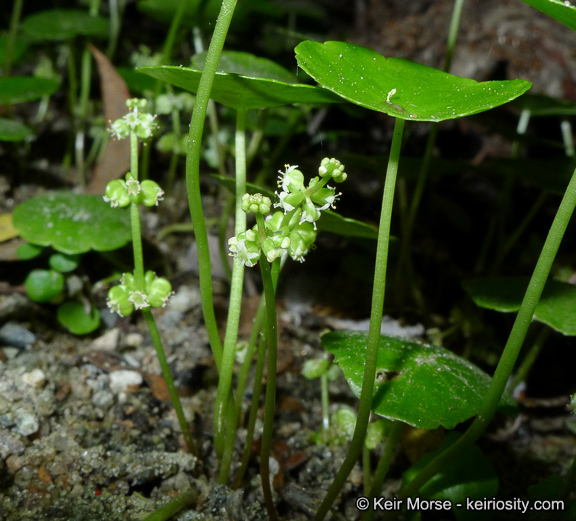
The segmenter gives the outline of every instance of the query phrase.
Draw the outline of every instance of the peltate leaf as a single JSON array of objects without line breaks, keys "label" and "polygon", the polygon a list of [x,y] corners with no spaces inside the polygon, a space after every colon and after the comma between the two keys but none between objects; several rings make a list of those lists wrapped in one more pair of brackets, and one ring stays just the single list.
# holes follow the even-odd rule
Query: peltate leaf
[{"label": "peltate leaf", "polygon": [[92,249],[99,251],[108,251],[122,247],[131,240],[131,234],[129,216],[127,209],[112,208],[100,196],[75,194],[67,192],[51,192],[31,199],[20,205],[13,211],[13,222],[23,238],[29,242],[43,246],[50,246],[59,251],[70,254],[83,253]]},{"label": "peltate leaf", "polygon": [[[466,280],[462,282],[462,286],[478,306],[502,312],[515,312],[519,310],[529,282],[529,277],[494,277],[488,278]],[[549,279],[534,312],[534,319],[545,324],[566,335],[576,336],[576,286],[567,283]]]},{"label": "peltate leaf", "polygon": [[[490,377],[470,362],[441,347],[421,344],[387,336],[381,336],[372,410],[389,419],[402,421],[416,427],[427,429],[434,429],[441,425],[449,430],[478,413],[490,383]],[[322,345],[335,356],[335,361],[340,367],[354,394],[360,396],[364,370],[368,333],[355,331],[330,332],[322,336]],[[506,394],[499,404],[509,409],[513,407],[513,400]]]},{"label": "peltate leaf", "polygon": [[59,87],[59,83],[54,80],[42,78],[23,76],[14,76],[16,77],[0,78],[0,104],[12,104],[33,101],[54,93]]},{"label": "peltate leaf", "polygon": [[[312,103],[339,103],[343,100],[328,90],[308,85],[301,84],[285,83],[274,79],[251,77],[242,75],[216,72],[210,97],[219,103],[237,109],[246,109],[272,107],[297,103],[301,104]],[[196,94],[202,71],[184,67],[162,66],[149,66],[136,69],[153,77],[182,88]]]},{"label": "peltate leaf", "polygon": [[32,136],[33,134],[32,130],[25,125],[19,122],[3,118],[0,118],[0,141],[21,141]]},{"label": "peltate leaf", "polygon": [[477,82],[473,80],[451,75],[436,69],[398,58],[387,58],[368,48],[342,42],[327,42],[323,44],[311,41],[299,43],[295,50],[299,66],[325,88],[358,105],[403,119],[436,122],[474,114],[485,111],[508,102],[526,92],[531,86],[530,82],[523,80]]},{"label": "peltate leaf", "polygon": [[57,319],[67,330],[76,335],[82,335],[90,333],[97,329],[100,324],[100,313],[97,308],[91,307],[88,314],[80,302],[72,301],[60,305],[57,312]]},{"label": "peltate leaf", "polygon": [[106,37],[108,33],[108,22],[104,19],[98,16],[92,16],[86,11],[70,9],[52,9],[33,14],[26,18],[22,24],[22,29],[31,40],[41,40],[58,41],[80,36]]},{"label": "peltate leaf", "polygon": [[[264,58],[258,57],[250,53],[233,51],[223,51],[220,57],[217,70],[220,72],[239,74],[246,76],[272,79],[287,83],[295,83],[297,79],[295,75],[291,73],[283,67],[271,60]],[[208,52],[204,52],[193,56],[191,66],[196,69],[203,70],[207,53]]]}]

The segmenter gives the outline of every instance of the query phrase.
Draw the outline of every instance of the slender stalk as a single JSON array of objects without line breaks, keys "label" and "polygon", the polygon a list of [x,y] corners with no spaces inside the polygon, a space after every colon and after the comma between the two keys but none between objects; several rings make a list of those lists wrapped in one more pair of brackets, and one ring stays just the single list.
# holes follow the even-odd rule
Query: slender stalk
[{"label": "slender stalk", "polygon": [[[187,423],[165,354],[160,336],[153,316],[150,308],[142,308],[142,312],[148,327],[168,389],[173,407],[174,407],[178,420],[189,450],[192,454],[196,454],[196,448]],[[140,221],[138,203],[131,202],[130,207],[131,226],[134,261],[134,274],[136,287],[140,291],[145,291],[144,270],[144,265],[142,245]],[[131,174],[138,180],[138,138],[133,130],[130,134],[131,154]]]},{"label": "slender stalk", "polygon": [[[240,257],[235,257],[232,275],[227,323],[223,349],[218,388],[215,405],[214,420],[214,441],[217,452],[223,453],[225,442],[225,431],[230,429],[235,432],[236,428],[236,416],[235,411],[230,410],[228,400],[231,393],[241,308],[244,270],[244,264]],[[246,214],[242,209],[242,197],[246,191],[245,125],[246,121],[246,110],[238,110],[237,115],[235,144],[236,148],[236,197],[235,220],[235,236],[246,231]],[[229,463],[221,462],[220,475],[220,483],[226,482],[229,474]]]},{"label": "slender stalk", "polygon": [[537,304],[543,290],[555,257],[571,217],[576,206],[576,169],[567,188],[549,232],[507,342],[493,377],[482,407],[475,420],[462,437],[442,453],[435,458],[417,475],[413,481],[400,491],[399,498],[404,498],[415,495],[419,489],[447,463],[457,457],[465,447],[475,442],[482,434],[488,425],[496,409],[509,377],[512,371],[534,313]]},{"label": "slender stalk", "polygon": [[329,421],[329,404],[328,381],[328,377],[326,373],[325,373],[320,376],[321,388],[321,395],[322,417],[322,429],[327,430],[330,424]]},{"label": "slender stalk", "polygon": [[[233,488],[235,489],[239,488],[241,484],[249,463],[252,449],[252,444],[259,405],[262,388],[263,373],[265,364],[265,359],[267,339],[267,334],[265,329],[260,338],[256,368],[255,372],[253,393],[247,426],[247,431],[246,440],[242,456],[240,467],[235,478]],[[266,312],[266,307],[263,308]]]},{"label": "slender stalk", "polygon": [[451,67],[453,53],[459,28],[462,10],[463,8],[464,0],[455,0],[451,21],[447,43],[447,48],[445,58],[444,67],[443,71],[448,72]]},{"label": "slender stalk", "polygon": [[524,381],[542,349],[543,346],[550,334],[551,330],[547,325],[539,324],[541,329],[532,345],[526,354],[515,375],[508,387],[508,391],[512,392],[520,383]]},{"label": "slender stalk", "polygon": [[366,360],[359,408],[355,430],[346,458],[328,491],[313,521],[320,521],[324,519],[355,464],[362,450],[371,410],[376,371],[383,311],[392,209],[404,124],[404,120],[396,118],[385,182],[378,236],[378,240],[375,267],[372,303],[369,332],[366,353]]},{"label": "slender stalk", "polygon": [[[375,473],[373,477],[370,489],[369,497],[372,498],[379,496],[381,492],[383,483],[391,464],[402,433],[405,426],[404,422],[395,421],[390,430],[382,455],[380,459]],[[363,517],[363,521],[371,521],[374,516],[374,509],[369,508],[365,513]]]},{"label": "slender stalk", "polygon": [[[267,310],[268,366],[266,388],[264,424],[261,443],[260,462],[260,473],[266,510],[271,521],[277,521],[278,518],[273,500],[270,479],[269,461],[271,450],[276,394],[277,346],[277,318],[276,313],[275,290],[270,266],[263,251],[260,256],[260,265]],[[262,233],[264,222],[261,214],[256,214],[259,229]],[[280,262],[278,258],[275,262],[278,266]]]},{"label": "slender stalk", "polygon": [[198,253],[200,290],[202,298],[202,310],[213,354],[218,368],[221,366],[222,349],[214,311],[211,272],[210,256],[206,226],[203,212],[199,178],[201,173],[199,168],[202,136],[207,107],[213,82],[219,59],[234,11],[236,4],[236,0],[223,0],[221,8],[207,55],[202,75],[200,79],[191,120],[186,162],[186,180],[189,205],[192,220],[194,227]]},{"label": "slender stalk", "polygon": [[190,453],[194,455],[199,455],[182,407],[181,402],[171,372],[164,350],[160,335],[153,315],[150,308],[143,308],[142,312],[148,327],[157,355],[161,367],[162,373],[168,389],[171,400],[173,406],[183,435]]},{"label": "slender stalk", "polygon": [[[253,355],[253,351],[250,347],[251,343],[256,342],[256,338],[260,332],[261,328],[264,328],[260,337],[257,360],[254,378],[254,384],[247,428],[246,440],[242,457],[241,464],[235,479],[234,484],[235,489],[240,487],[242,481],[250,460],[253,439],[262,388],[263,372],[265,363],[267,339],[268,339],[266,317],[267,312],[266,299],[263,295],[255,318],[251,334],[249,347],[246,360],[238,377],[239,382],[237,391],[238,401],[238,417],[240,417],[241,405],[242,396],[244,392],[247,373],[250,367],[250,362]],[[283,263],[273,263],[272,268],[272,279],[275,292],[279,276]]]},{"label": "slender stalk", "polygon": [[10,76],[11,69],[14,53],[17,33],[23,7],[23,0],[15,0],[13,6],[10,20],[10,24],[7,43],[5,61],[4,74],[5,78]]}]

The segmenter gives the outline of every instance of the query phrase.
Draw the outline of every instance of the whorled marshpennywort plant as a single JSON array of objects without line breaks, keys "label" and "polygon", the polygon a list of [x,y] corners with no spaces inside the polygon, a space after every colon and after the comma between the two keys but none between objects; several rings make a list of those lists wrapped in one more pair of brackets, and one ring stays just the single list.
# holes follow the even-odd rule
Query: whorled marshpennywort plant
[{"label": "whorled marshpennywort plant", "polygon": [[160,335],[150,308],[165,306],[173,288],[168,280],[157,276],[152,270],[145,272],[142,245],[139,209],[140,204],[149,207],[157,206],[163,198],[163,191],[156,182],[150,180],[138,181],[138,141],[150,140],[156,127],[153,115],[140,111],[148,105],[145,99],[129,99],[126,103],[130,110],[124,117],[113,122],[111,126],[111,134],[118,139],[130,138],[131,167],[124,180],[114,180],[107,185],[104,199],[116,208],[129,207],[131,224],[134,264],[134,271],[123,275],[120,284],[111,288],[108,293],[108,308],[122,316],[127,316],[140,309],[146,321],[181,429],[188,448],[192,454],[196,454],[196,447],[184,414],[166,357]]}]

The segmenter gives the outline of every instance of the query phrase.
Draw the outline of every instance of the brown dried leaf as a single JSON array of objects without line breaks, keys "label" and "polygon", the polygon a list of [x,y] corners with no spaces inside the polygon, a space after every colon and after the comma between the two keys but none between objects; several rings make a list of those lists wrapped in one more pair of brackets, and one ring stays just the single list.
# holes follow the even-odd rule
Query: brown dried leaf
[{"label": "brown dried leaf", "polygon": [[[127,86],[110,61],[97,49],[93,45],[88,44],[91,51],[97,63],[101,81],[101,88],[105,117],[107,122],[121,118],[127,113],[126,101],[130,96]],[[94,167],[91,180],[87,187],[86,192],[92,194],[104,194],[107,183],[120,177],[130,169],[130,143],[128,139],[123,140],[111,139],[106,142],[102,162]]]}]

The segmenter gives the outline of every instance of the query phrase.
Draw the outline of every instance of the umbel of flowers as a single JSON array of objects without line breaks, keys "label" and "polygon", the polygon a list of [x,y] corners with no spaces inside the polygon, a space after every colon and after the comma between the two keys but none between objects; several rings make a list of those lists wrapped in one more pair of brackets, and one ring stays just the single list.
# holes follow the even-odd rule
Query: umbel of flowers
[{"label": "umbel of flowers", "polygon": [[305,256],[313,246],[316,239],[316,221],[320,218],[321,212],[334,206],[341,194],[327,184],[331,180],[337,183],[345,181],[347,177],[344,165],[334,158],[324,158],[319,168],[319,176],[315,177],[305,186],[303,173],[294,166],[286,165],[285,172],[280,172],[278,187],[282,190],[276,193],[278,200],[273,206],[280,209],[269,215],[272,204],[269,198],[258,193],[253,195],[245,194],[242,199],[242,208],[246,213],[253,212],[257,215],[268,215],[264,223],[264,230],[257,224],[252,228],[233,237],[228,240],[230,254],[241,259],[246,266],[251,267],[256,265],[262,251],[270,263],[287,255],[302,263]]},{"label": "umbel of flowers", "polygon": [[[107,303],[109,308],[122,316],[128,316],[136,309],[164,306],[172,292],[172,287],[168,280],[156,276],[154,272],[148,271],[144,274],[141,268],[140,282],[137,277],[138,269],[133,273],[125,273],[121,280],[121,284],[110,289]],[[145,180],[141,182],[137,179],[137,164],[132,163],[132,172],[127,173],[124,180],[114,180],[108,183],[105,192],[104,200],[111,203],[111,207],[125,207],[131,205],[157,206],[163,198],[164,192],[155,181]],[[131,137],[132,147],[137,151],[137,140],[146,140],[151,138],[156,128],[155,117],[148,113],[139,112],[139,109],[145,109],[147,101],[143,99],[129,99],[126,103],[131,112],[111,124],[111,134],[119,139]],[[140,247],[135,249],[135,263],[142,265],[141,253],[137,255],[136,251],[142,251]],[[137,209],[132,220],[132,226],[139,221]],[[132,241],[140,241],[140,236],[135,236]]]}]

